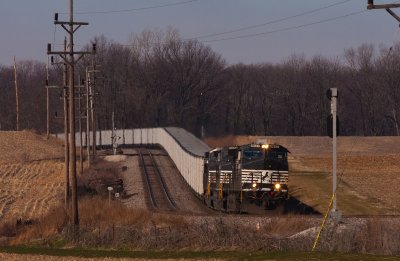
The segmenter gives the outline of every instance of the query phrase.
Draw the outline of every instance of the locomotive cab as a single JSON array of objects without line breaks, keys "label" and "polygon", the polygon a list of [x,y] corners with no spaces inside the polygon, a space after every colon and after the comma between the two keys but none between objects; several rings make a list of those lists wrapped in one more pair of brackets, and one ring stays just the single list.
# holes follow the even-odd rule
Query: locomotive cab
[{"label": "locomotive cab", "polygon": [[265,160],[264,164],[266,169],[282,171],[288,171],[288,153],[289,151],[284,147],[280,145],[274,144],[270,144],[272,145],[267,145],[265,149]]},{"label": "locomotive cab", "polygon": [[249,144],[244,146],[219,148],[212,151],[206,154],[206,167],[204,183],[206,190],[205,192],[206,198],[210,200],[209,204],[213,207],[218,206],[220,210],[228,211],[229,205],[233,205],[239,211],[246,209],[246,206],[259,206],[263,210],[275,208],[282,201],[288,198],[288,155],[289,151],[283,146],[276,144]]}]

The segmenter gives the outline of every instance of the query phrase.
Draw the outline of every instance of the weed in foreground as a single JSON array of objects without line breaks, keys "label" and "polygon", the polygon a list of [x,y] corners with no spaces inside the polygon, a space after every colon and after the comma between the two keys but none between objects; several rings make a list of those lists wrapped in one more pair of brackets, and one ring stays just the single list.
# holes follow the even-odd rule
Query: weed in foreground
[{"label": "weed in foreground", "polygon": [[[145,250],[172,251],[222,251],[286,251],[305,252],[310,251],[316,231],[312,229],[316,224],[315,219],[309,219],[305,217],[278,217],[261,219],[255,224],[254,219],[243,217],[231,217],[226,215],[215,217],[194,217],[172,214],[152,213],[146,210],[128,208],[118,201],[113,201],[109,204],[108,199],[100,196],[82,198],[79,203],[80,218],[80,230],[76,238],[71,227],[68,223],[69,217],[65,217],[64,211],[61,207],[53,209],[49,214],[29,225],[18,227],[11,220],[0,225],[0,236],[11,237],[10,245],[25,245],[48,246],[58,248],[67,247],[135,249]],[[376,219],[361,219],[351,220],[343,224],[329,224],[323,233],[317,251],[357,253],[367,253],[391,255],[400,255],[400,219]]]}]

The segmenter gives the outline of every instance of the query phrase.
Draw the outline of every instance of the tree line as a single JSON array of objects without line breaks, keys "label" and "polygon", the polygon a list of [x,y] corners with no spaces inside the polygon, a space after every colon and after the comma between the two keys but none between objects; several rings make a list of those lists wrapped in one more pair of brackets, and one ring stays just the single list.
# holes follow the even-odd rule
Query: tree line
[{"label": "tree line", "polygon": [[[127,128],[177,126],[185,128],[199,136],[206,135],[242,134],[247,135],[326,135],[326,120],[330,112],[330,105],[325,93],[330,88],[335,87],[339,90],[338,111],[340,122],[340,135],[399,135],[399,124],[400,44],[396,44],[390,48],[380,47],[365,44],[355,48],[346,50],[341,58],[333,59],[317,56],[309,59],[301,55],[293,55],[277,64],[266,63],[254,64],[227,64],[223,57],[199,41],[182,39],[174,28],[166,31],[144,31],[140,34],[133,34],[127,46],[101,36],[93,39],[97,46],[96,62],[101,70],[96,81],[96,102],[97,126],[101,129],[110,129],[113,111],[117,128]],[[19,61],[17,65],[20,96],[20,127],[26,129],[34,129],[40,132],[46,132],[46,98],[45,81],[47,73],[46,64],[38,61]],[[16,121],[14,78],[12,66],[0,66],[0,130],[15,130]],[[62,132],[62,90],[50,89],[51,132]],[[50,85],[62,85],[62,68],[58,66],[49,66]],[[86,57],[79,64],[76,74],[84,77],[86,66],[91,66],[91,57]]]}]

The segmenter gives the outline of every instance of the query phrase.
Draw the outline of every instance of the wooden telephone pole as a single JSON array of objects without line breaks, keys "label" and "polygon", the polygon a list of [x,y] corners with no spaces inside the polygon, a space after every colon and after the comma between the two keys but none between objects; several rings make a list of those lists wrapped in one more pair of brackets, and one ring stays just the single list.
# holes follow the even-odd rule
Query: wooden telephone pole
[{"label": "wooden telephone pole", "polygon": [[94,102],[95,93],[96,89],[96,66],[95,57],[93,54],[92,59],[93,78],[93,82],[91,82],[91,86],[90,86],[92,91],[91,102],[91,112],[92,128],[93,130],[92,135],[92,139],[93,148],[92,146],[93,161],[96,154],[96,128]]},{"label": "wooden telephone pole", "polygon": [[[47,53],[49,55],[53,54],[58,55],[68,64],[69,68],[69,131],[70,135],[69,146],[69,156],[71,184],[72,214],[73,224],[76,232],[79,228],[78,198],[77,191],[77,183],[76,160],[76,150],[75,127],[75,85],[74,81],[75,77],[75,64],[86,54],[91,54],[94,52],[78,52],[74,51],[74,33],[83,25],[89,25],[85,22],[75,22],[73,18],[73,0],[69,0],[69,21],[58,21],[58,13],[55,14],[55,19],[54,24],[62,26],[68,34],[69,38],[69,51],[57,52],[53,52],[51,49],[51,44],[48,44]],[[79,55],[77,59],[75,59],[75,55]]]},{"label": "wooden telephone pole", "polygon": [[400,6],[400,4],[380,4],[376,5],[374,4],[374,0],[368,0],[367,10],[378,9],[384,9],[393,17],[399,22],[400,22],[400,17],[390,9],[393,8],[399,8]]},{"label": "wooden telephone pole", "polygon": [[19,102],[18,87],[17,72],[16,59],[14,55],[14,74],[15,84],[16,102],[16,131],[19,131]]},{"label": "wooden telephone pole", "polygon": [[49,58],[48,56],[46,67],[46,138],[49,139],[50,133],[50,117],[49,94],[49,87],[48,89],[49,81]]},{"label": "wooden telephone pole", "polygon": [[[400,18],[395,12],[390,9],[393,8],[399,8],[400,6],[400,4],[382,4],[376,5],[374,4],[374,0],[368,0],[367,10],[378,9],[384,9],[393,17],[400,23]],[[397,136],[399,136],[399,127],[396,115],[396,111],[394,108],[392,112],[393,116],[394,117],[389,117],[394,121],[397,133]]]},{"label": "wooden telephone pole", "polygon": [[[68,111],[68,65],[65,60],[62,62],[54,62],[52,55],[51,58],[51,64],[53,65],[57,64],[63,66],[63,78],[61,86],[49,86],[49,82],[47,79],[46,84],[47,94],[49,93],[49,89],[53,88],[56,89],[62,89],[63,95],[63,108],[64,130],[64,157],[65,163],[64,161],[65,181],[65,195],[64,199],[65,203],[64,208],[66,214],[69,210],[70,192],[69,169],[69,138]],[[47,119],[48,117],[47,123],[49,126],[49,97],[47,100]],[[67,49],[67,41],[65,37],[64,42],[64,53]]]},{"label": "wooden telephone pole", "polygon": [[[69,107],[68,98],[68,65],[64,60],[63,67],[63,98],[64,132],[64,137],[65,151],[64,149],[65,157],[65,203],[64,207],[67,214],[69,209],[70,195],[70,165],[69,160],[70,162],[69,149],[70,145],[69,140],[69,124],[68,126],[69,118],[68,111]],[[68,51],[67,50],[67,40],[65,36],[64,41],[64,52]]]},{"label": "wooden telephone pole", "polygon": [[[92,65],[91,70],[87,70],[88,77],[87,75],[88,83],[88,88],[90,99],[87,107],[90,108],[90,119],[92,127],[92,152],[93,162],[96,154],[97,139],[96,136],[96,114],[95,110],[96,100],[95,102],[96,94],[96,73],[100,71],[96,69],[96,65],[95,56],[94,54],[92,57]],[[96,48],[96,46],[94,43],[94,48]],[[89,109],[88,110],[89,113]]]}]

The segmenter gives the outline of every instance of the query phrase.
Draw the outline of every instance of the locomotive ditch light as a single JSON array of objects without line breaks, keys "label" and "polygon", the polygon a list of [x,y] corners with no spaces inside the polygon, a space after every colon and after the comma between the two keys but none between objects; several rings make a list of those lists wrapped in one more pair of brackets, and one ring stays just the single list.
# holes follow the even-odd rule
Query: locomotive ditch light
[{"label": "locomotive ditch light", "polygon": [[276,183],[274,186],[276,190],[280,190],[281,187],[280,183]]}]

